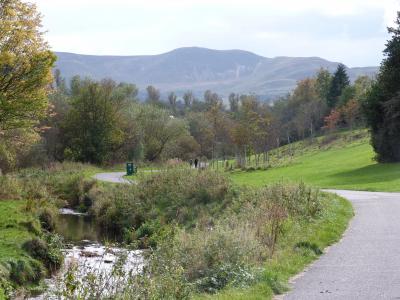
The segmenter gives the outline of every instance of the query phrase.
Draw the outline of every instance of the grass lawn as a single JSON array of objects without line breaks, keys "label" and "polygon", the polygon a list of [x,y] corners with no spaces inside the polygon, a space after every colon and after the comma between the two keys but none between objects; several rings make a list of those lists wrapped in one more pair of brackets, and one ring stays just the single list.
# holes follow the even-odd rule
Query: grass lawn
[{"label": "grass lawn", "polygon": [[324,188],[375,191],[390,191],[388,192],[400,191],[400,163],[388,164],[378,164],[373,159],[374,153],[367,139],[344,142],[331,148],[309,151],[303,151],[304,154],[296,156],[291,163],[281,166],[273,167],[266,170],[249,172],[243,171],[233,172],[231,176],[236,183],[255,186],[260,186],[279,181],[302,181],[317,187]]},{"label": "grass lawn", "polygon": [[[288,290],[288,283],[289,279],[303,270],[309,263],[318,258],[324,248],[340,240],[343,233],[347,227],[349,221],[353,215],[353,210],[351,204],[346,200],[335,195],[324,193],[323,195],[324,210],[320,217],[313,221],[289,222],[285,229],[287,233],[282,240],[278,241],[278,247],[277,252],[274,257],[266,262],[262,278],[259,283],[252,287],[244,289],[227,289],[215,295],[201,295],[195,299],[222,299],[220,300],[243,299],[255,300],[262,299],[271,299],[274,294],[281,294]],[[295,247],[300,243],[310,246]]]}]

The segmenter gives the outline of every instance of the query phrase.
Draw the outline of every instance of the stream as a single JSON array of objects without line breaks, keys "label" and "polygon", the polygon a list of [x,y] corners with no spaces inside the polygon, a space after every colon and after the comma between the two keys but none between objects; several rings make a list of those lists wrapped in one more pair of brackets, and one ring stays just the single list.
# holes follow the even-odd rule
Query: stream
[{"label": "stream", "polygon": [[[66,247],[63,251],[65,257],[64,264],[60,271],[51,278],[46,279],[47,291],[41,295],[29,298],[30,300],[60,299],[56,292],[60,292],[60,280],[72,266],[75,268],[75,275],[79,281],[84,281],[89,273],[95,273],[98,278],[107,278],[107,286],[115,286],[117,281],[121,283],[121,273],[132,275],[139,274],[143,269],[145,263],[142,250],[128,250],[118,246],[118,237],[109,233],[103,231],[97,226],[92,218],[86,214],[75,211],[71,209],[64,208],[60,209],[56,224],[56,232],[63,236]],[[116,263],[123,257],[124,264],[118,277],[114,275]]]}]

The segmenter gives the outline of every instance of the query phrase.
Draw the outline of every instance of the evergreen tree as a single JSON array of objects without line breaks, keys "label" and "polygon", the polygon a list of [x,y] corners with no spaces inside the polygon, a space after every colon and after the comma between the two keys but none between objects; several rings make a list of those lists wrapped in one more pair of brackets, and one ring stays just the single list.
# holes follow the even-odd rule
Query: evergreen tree
[{"label": "evergreen tree", "polygon": [[400,12],[398,12],[396,23],[396,28],[389,28],[388,30],[392,37],[387,43],[384,52],[385,57],[381,65],[377,79],[370,90],[364,103],[364,108],[366,115],[367,122],[371,130],[371,139],[372,145],[376,153],[376,159],[380,162],[400,162],[400,84]]},{"label": "evergreen tree", "polygon": [[328,94],[327,103],[330,108],[334,108],[338,102],[338,100],[342,93],[345,88],[350,85],[350,81],[348,76],[346,70],[345,66],[343,64],[339,64],[333,76],[329,92]]}]

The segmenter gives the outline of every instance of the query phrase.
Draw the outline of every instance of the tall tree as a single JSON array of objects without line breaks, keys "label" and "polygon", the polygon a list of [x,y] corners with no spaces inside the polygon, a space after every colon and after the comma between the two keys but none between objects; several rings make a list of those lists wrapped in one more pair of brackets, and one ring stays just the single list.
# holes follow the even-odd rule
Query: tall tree
[{"label": "tall tree", "polygon": [[17,0],[5,0],[0,2],[0,132],[6,130],[21,128],[28,128],[37,123],[40,118],[44,116],[48,105],[47,100],[48,85],[52,82],[51,70],[55,61],[55,57],[44,40],[41,29],[41,16],[36,10],[35,5]]},{"label": "tall tree", "polygon": [[158,104],[160,101],[160,91],[153,86],[151,85],[150,85],[146,88],[147,94],[147,102],[151,104]]},{"label": "tall tree", "polygon": [[138,105],[133,107],[132,112],[134,118],[139,124],[141,138],[145,152],[145,158],[150,161],[159,160],[163,153],[170,143],[175,144],[180,137],[188,134],[187,125],[184,120],[170,116],[168,111],[157,106],[151,105]]},{"label": "tall tree", "polygon": [[400,109],[400,20],[400,12],[398,12],[396,22],[396,27],[390,28],[388,30],[392,37],[387,43],[384,52],[385,57],[381,65],[380,70],[376,81],[373,85],[367,96],[364,106],[366,114],[367,123],[371,129],[371,139],[372,145],[376,153],[376,159],[380,162],[396,162],[400,161],[400,117],[399,113]]},{"label": "tall tree", "polygon": [[327,69],[321,68],[318,72],[315,78],[315,88],[320,99],[326,103],[329,95],[329,92],[332,80],[332,76],[330,72]]},{"label": "tall tree", "polygon": [[218,94],[213,92],[209,90],[207,90],[204,94],[204,101],[205,105],[207,108],[207,110],[218,105],[222,104],[222,101]]},{"label": "tall tree", "polygon": [[191,107],[193,103],[194,97],[192,92],[190,91],[186,91],[188,92],[185,92],[183,96],[184,104],[185,108],[187,109]]},{"label": "tall tree", "polygon": [[70,105],[71,107],[66,116],[62,129],[64,133],[64,142],[66,147],[64,153],[66,158],[85,162],[96,163],[102,163],[114,152],[123,145],[124,139],[124,134],[121,123],[123,119],[122,114],[127,102],[126,95],[116,91],[117,87],[113,81],[109,80],[105,80],[97,82],[86,79],[79,83],[79,89],[74,90]]},{"label": "tall tree", "polygon": [[229,101],[230,111],[233,113],[237,113],[239,109],[239,105],[240,97],[238,94],[232,93],[229,96]]},{"label": "tall tree", "polygon": [[[317,83],[315,79],[308,79],[310,78],[299,81],[294,91],[289,100],[288,104],[289,108],[292,112],[292,121],[291,119],[292,126],[297,132],[297,137],[302,139],[309,135],[313,136],[317,128],[318,128],[322,125],[325,108],[325,104],[318,94],[318,90],[316,89]],[[288,143],[290,138],[288,137]]]},{"label": "tall tree", "polygon": [[174,114],[176,113],[177,97],[175,93],[173,92],[171,92],[168,96],[168,101],[171,108]]},{"label": "tall tree", "polygon": [[337,105],[339,98],[342,94],[344,89],[348,86],[350,85],[350,81],[346,71],[346,67],[342,64],[339,64],[333,76],[330,88],[328,95],[327,102],[329,108],[333,108]]}]

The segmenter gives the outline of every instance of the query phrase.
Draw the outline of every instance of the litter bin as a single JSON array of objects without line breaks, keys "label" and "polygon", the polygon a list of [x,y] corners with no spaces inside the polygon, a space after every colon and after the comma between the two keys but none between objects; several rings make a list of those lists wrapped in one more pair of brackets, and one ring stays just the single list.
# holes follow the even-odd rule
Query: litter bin
[{"label": "litter bin", "polygon": [[134,174],[135,172],[135,167],[133,163],[131,162],[127,163],[126,164],[126,172],[128,176],[130,176]]}]

